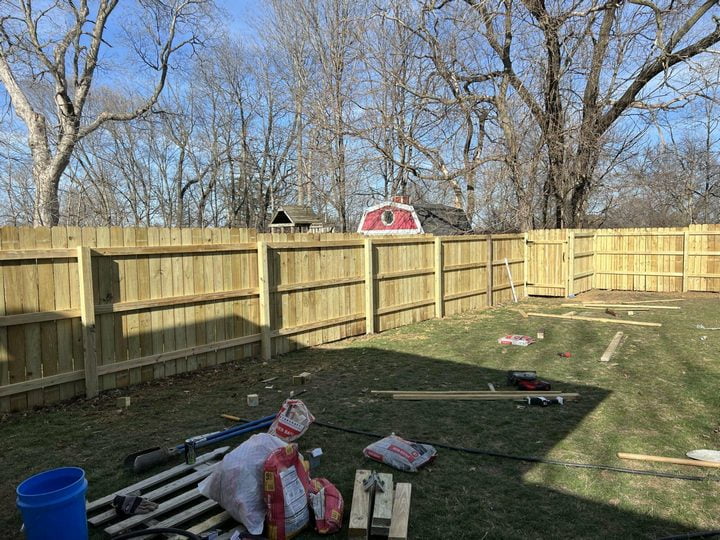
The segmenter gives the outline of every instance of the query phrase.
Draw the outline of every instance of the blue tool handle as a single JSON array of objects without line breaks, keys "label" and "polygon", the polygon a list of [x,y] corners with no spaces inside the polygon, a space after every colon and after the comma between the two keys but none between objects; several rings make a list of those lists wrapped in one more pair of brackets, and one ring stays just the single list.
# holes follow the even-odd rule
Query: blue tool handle
[{"label": "blue tool handle", "polygon": [[[192,442],[196,445],[201,441],[208,444],[216,441],[219,436],[223,438],[218,440],[227,440],[229,434],[235,433],[239,434],[269,426],[275,418],[276,414],[274,414],[243,424],[237,425],[225,430],[210,433],[189,438],[185,441],[188,443]],[[185,447],[185,442],[174,447],[181,453]]]}]

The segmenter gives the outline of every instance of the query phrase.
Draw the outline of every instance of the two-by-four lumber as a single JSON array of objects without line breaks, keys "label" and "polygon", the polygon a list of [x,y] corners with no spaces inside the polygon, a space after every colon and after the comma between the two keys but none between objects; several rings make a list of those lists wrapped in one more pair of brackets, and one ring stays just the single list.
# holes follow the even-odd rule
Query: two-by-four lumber
[{"label": "two-by-four lumber", "polygon": [[[569,303],[567,304],[561,304],[561,307],[573,307],[577,308],[581,310],[603,310],[608,309],[603,306],[583,305],[575,303]],[[617,311],[648,311],[650,310],[646,307],[622,306],[624,307],[613,307]]]},{"label": "two-by-four lumber", "polygon": [[576,304],[574,305],[580,307],[609,307],[625,309],[641,309],[654,309],[675,310],[679,310],[683,308],[676,306],[665,306],[643,305],[621,304],[610,303],[600,302],[584,302],[579,306]]},{"label": "two-by-four lumber", "polygon": [[642,454],[626,453],[618,452],[617,456],[621,459],[667,463],[692,466],[714,468],[720,468],[720,462],[707,461],[690,459],[668,457],[647,455]]},{"label": "two-by-four lumber", "polygon": [[259,317],[261,336],[261,356],[263,360],[268,360],[271,358],[272,350],[270,292],[268,254],[268,247],[267,243],[260,240],[257,245],[258,277],[259,301]]},{"label": "two-by-four lumber", "polygon": [[[393,399],[398,400],[418,401],[425,400],[452,401],[488,401],[511,400],[522,399],[526,397],[531,397],[527,393],[514,395],[506,394],[495,392],[490,395],[481,395],[473,394],[469,395],[461,394],[430,395],[422,394],[418,395],[414,394],[393,394]],[[561,397],[568,401],[577,399],[580,395],[576,393],[548,394],[539,394],[544,397]]]},{"label": "two-by-four lumber", "polygon": [[82,329],[86,395],[89,399],[98,395],[98,385],[96,337],[95,313],[91,259],[90,247],[81,246],[77,248],[79,281],[80,287],[80,306]]},{"label": "two-by-four lumber", "polygon": [[504,390],[463,390],[441,391],[407,390],[371,390],[371,393],[376,394],[421,394],[434,395],[457,394],[470,395],[468,394],[486,395],[509,394],[536,395],[559,395],[563,393],[559,391],[549,391],[545,392],[541,391]]},{"label": "two-by-four lumber", "polygon": [[384,490],[376,489],[375,492],[371,525],[371,533],[375,535],[387,536],[391,523],[393,507],[393,497],[394,493],[393,484],[393,478],[392,474],[382,473],[377,474],[383,484]]},{"label": "two-by-four lumber", "polygon": [[388,536],[388,540],[407,540],[411,497],[411,483],[396,483],[395,488],[391,524]]},{"label": "two-by-four lumber", "polygon": [[609,361],[612,356],[615,352],[619,345],[623,337],[623,332],[617,332],[605,351],[601,357],[601,361],[605,362]]},{"label": "two-by-four lumber", "polygon": [[374,279],[373,242],[370,238],[364,240],[364,273],[365,281],[364,286],[365,306],[366,334],[371,334],[375,333],[375,294]]},{"label": "two-by-four lumber", "polygon": [[434,269],[435,267],[434,279],[435,316],[441,319],[444,315],[444,288],[443,265],[443,252],[442,239],[436,236],[434,246]]},{"label": "two-by-four lumber", "polygon": [[363,483],[370,475],[370,471],[366,470],[356,470],[350,516],[348,524],[348,535],[352,538],[366,538],[368,535],[368,530],[370,515],[370,493],[364,490]]},{"label": "two-by-four lumber", "polygon": [[575,320],[595,322],[641,326],[654,327],[661,327],[663,324],[658,323],[635,321],[630,321],[613,319],[586,317],[574,315],[572,316],[538,313],[530,312],[528,316],[552,318],[571,320]]}]

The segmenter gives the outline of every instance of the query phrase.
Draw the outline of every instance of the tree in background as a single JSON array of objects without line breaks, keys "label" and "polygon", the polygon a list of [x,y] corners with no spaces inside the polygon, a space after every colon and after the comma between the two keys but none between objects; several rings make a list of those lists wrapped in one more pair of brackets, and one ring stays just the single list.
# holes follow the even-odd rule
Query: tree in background
[{"label": "tree in background", "polygon": [[55,225],[59,222],[60,208],[58,192],[60,180],[70,161],[78,142],[108,122],[129,121],[150,111],[163,90],[172,58],[185,48],[198,44],[201,38],[195,31],[202,26],[209,4],[208,0],[145,0],[139,3],[140,12],[125,13],[124,44],[127,50],[133,52],[142,66],[157,72],[154,88],[131,109],[107,108],[89,115],[92,88],[98,85],[98,73],[103,67],[103,51],[108,48],[107,23],[118,5],[118,0],[100,0],[93,13],[87,0],[46,3],[30,0],[7,0],[0,9],[0,78],[10,98],[14,111],[25,125],[32,162],[32,173],[35,185],[34,225]]}]

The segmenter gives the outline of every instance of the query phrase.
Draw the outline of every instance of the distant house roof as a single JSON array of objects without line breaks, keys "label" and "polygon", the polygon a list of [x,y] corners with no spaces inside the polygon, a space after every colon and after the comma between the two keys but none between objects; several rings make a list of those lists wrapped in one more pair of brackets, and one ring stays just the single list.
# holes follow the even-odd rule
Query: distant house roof
[{"label": "distant house roof", "polygon": [[464,209],[438,204],[412,204],[413,207],[422,226],[424,233],[436,235],[450,235],[467,233],[471,231],[471,226]]},{"label": "distant house roof", "polygon": [[463,209],[439,204],[409,204],[392,201],[378,204],[365,209],[363,216],[358,227],[358,232],[371,235],[394,234],[416,234],[451,235],[465,234],[471,231],[471,225]]},{"label": "distant house roof", "polygon": [[311,208],[299,205],[284,205],[275,212],[270,222],[270,226],[292,226],[309,225],[319,223],[323,221]]}]

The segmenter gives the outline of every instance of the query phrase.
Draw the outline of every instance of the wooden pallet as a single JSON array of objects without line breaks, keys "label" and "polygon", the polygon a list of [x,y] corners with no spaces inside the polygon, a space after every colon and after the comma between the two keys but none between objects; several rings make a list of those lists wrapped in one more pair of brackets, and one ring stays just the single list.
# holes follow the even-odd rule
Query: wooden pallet
[{"label": "wooden pallet", "polygon": [[[200,456],[194,465],[181,464],[91,502],[87,504],[88,524],[94,527],[101,527],[109,535],[114,535],[132,530],[139,530],[157,527],[179,527],[197,534],[212,530],[221,530],[218,540],[228,540],[236,530],[246,530],[232,519],[216,502],[206,498],[198,492],[197,485],[200,481],[210,475],[219,464],[230,447],[222,447]],[[158,508],[150,513],[121,518],[117,516],[111,504],[116,494],[126,494],[138,491],[143,496],[159,504]]]}]

